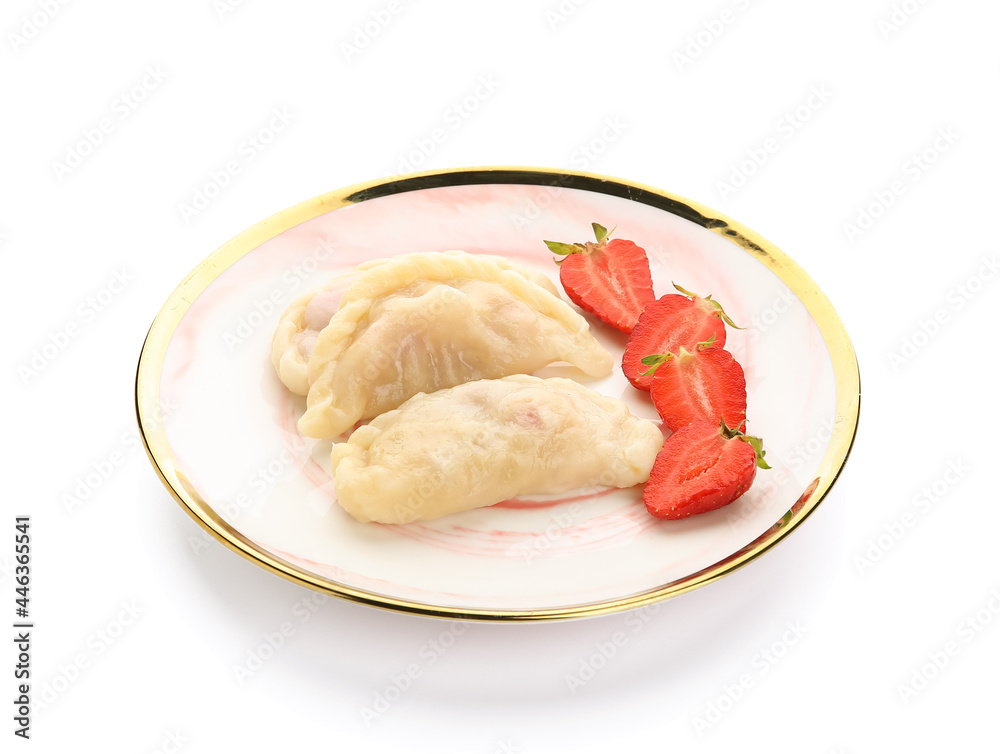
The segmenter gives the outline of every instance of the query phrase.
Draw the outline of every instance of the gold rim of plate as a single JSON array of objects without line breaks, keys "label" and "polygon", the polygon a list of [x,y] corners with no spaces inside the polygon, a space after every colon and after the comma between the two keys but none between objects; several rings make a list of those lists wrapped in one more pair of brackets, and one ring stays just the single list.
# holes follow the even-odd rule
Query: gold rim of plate
[{"label": "gold rim of plate", "polygon": [[[514,166],[486,166],[421,172],[357,184],[301,202],[254,225],[223,245],[195,268],[172,293],[151,325],[141,352],[136,377],[136,407],[139,429],[149,458],[160,479],[174,498],[207,532],[235,552],[287,580],[347,600],[403,612],[450,619],[494,621],[537,621],[580,618],[641,607],[702,587],[743,566],[773,547],[807,518],[828,494],[849,456],[857,428],[860,403],[860,375],[854,348],[833,306],[807,274],[781,250],[750,229],[705,206],[651,186],[586,172]],[[235,262],[267,240],[310,219],[345,206],[393,194],[438,187],[484,184],[516,184],[578,189],[637,201],[676,215],[716,232],[762,262],[792,290],[813,318],[826,343],[833,364],[836,386],[836,416],[829,446],[816,477],[789,510],[764,533],[735,553],[704,569],[651,590],[621,598],[549,609],[491,610],[443,606],[405,600],[354,588],[316,575],[271,554],[230,526],[180,477],[174,486],[162,470],[177,468],[158,412],[160,375],[167,348],[177,326],[196,297]]]}]

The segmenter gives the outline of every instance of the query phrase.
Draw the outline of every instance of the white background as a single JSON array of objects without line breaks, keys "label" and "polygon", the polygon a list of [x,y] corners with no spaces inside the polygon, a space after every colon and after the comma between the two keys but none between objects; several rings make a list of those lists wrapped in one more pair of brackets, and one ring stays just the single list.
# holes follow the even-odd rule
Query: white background
[{"label": "white background", "polygon": [[[996,672],[1000,651],[995,422],[996,184],[1000,7],[985,0],[809,3],[780,0],[713,2],[361,2],[70,2],[9,0],[0,13],[0,257],[3,263],[5,489],[0,537],[5,622],[13,613],[13,517],[32,515],[32,740],[14,739],[13,704],[2,713],[3,750],[143,752],[290,751],[586,752],[634,750],[847,752],[995,748]],[[134,439],[133,373],[145,331],[169,293],[201,259],[244,228],[294,203],[336,188],[403,170],[508,163],[583,169],[651,184],[715,207],[761,233],[805,267],[837,307],[859,353],[863,413],[853,454],[833,492],[800,530],[766,556],[722,581],[648,611],[545,625],[455,625],[328,600],[270,575],[206,538],[164,491]],[[183,210],[233,159],[239,169],[200,211]],[[0,671],[5,701],[16,695],[10,638]],[[82,482],[112,465],[79,506],[66,501]],[[66,345],[30,373],[34,352],[58,341]],[[261,150],[244,141],[270,125],[282,127]],[[569,688],[587,665],[598,670],[582,687]],[[394,702],[372,720],[379,694]]]}]

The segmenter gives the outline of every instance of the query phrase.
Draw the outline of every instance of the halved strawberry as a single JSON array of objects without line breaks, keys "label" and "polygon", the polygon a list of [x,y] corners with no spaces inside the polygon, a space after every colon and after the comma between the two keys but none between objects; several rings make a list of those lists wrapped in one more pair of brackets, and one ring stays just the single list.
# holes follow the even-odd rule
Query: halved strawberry
[{"label": "halved strawberry", "polygon": [[560,280],[570,299],[581,308],[622,332],[630,333],[646,305],[655,300],[648,260],[644,250],[631,241],[608,238],[609,233],[602,225],[592,223],[597,242],[570,244],[548,241],[544,242],[552,252],[565,258],[556,262],[560,265]]},{"label": "halved strawberry", "polygon": [[719,426],[697,420],[669,435],[656,458],[643,493],[643,500],[648,511],[655,517],[674,520],[718,509],[736,500],[751,487],[758,467],[768,469],[760,438],[747,436],[735,429],[730,429],[724,421]]},{"label": "halved strawberry", "polygon": [[740,329],[729,317],[720,304],[709,296],[703,298],[686,290],[675,283],[674,287],[683,294],[668,294],[647,305],[638,320],[626,344],[622,362],[623,372],[635,388],[649,391],[653,376],[644,374],[641,362],[642,358],[649,354],[679,353],[681,347],[693,352],[699,343],[709,341],[714,337],[713,346],[723,348],[726,341],[726,324],[736,329]]},{"label": "halved strawberry", "polygon": [[747,397],[745,376],[742,368],[729,351],[700,344],[693,353],[682,347],[678,353],[657,354],[643,358],[642,363],[653,368],[647,372],[652,374],[651,395],[654,404],[665,425],[674,431],[698,419],[717,425],[721,419],[731,426],[742,429],[746,419]]}]

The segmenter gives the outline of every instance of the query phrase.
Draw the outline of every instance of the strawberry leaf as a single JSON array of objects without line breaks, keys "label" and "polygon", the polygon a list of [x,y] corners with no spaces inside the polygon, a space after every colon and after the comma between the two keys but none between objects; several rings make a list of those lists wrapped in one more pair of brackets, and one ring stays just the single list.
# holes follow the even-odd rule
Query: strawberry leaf
[{"label": "strawberry leaf", "polygon": [[748,443],[754,449],[756,456],[756,464],[758,468],[767,469],[771,469],[764,458],[766,452],[763,447],[763,442],[761,438],[747,435],[738,428],[731,428],[727,426],[724,417],[721,422],[720,433],[728,439],[737,438]]},{"label": "strawberry leaf", "polygon": [[719,312],[721,317],[727,325],[735,329],[745,329],[735,324],[728,315],[721,304],[717,301],[712,299],[712,295],[701,297],[694,293],[685,289],[674,282],[673,287],[693,300],[701,298],[716,308]]},{"label": "strawberry leaf", "polygon": [[664,354],[655,354],[646,356],[641,359],[641,363],[647,366],[651,366],[651,369],[641,373],[644,377],[654,373],[660,365],[670,360],[674,355],[670,353]]},{"label": "strawberry leaf", "polygon": [[687,296],[693,300],[700,297],[698,295],[685,289],[679,285],[675,283],[673,283],[674,288],[686,296]]},{"label": "strawberry leaf", "polygon": [[545,241],[544,242],[550,251],[558,255],[567,255],[575,253],[579,253],[585,251],[583,245],[579,244],[568,244],[559,242]]},{"label": "strawberry leaf", "polygon": [[715,307],[716,307],[725,323],[735,329],[745,329],[735,324],[725,311],[722,305],[717,301],[711,299],[711,295],[705,299]]},{"label": "strawberry leaf", "polygon": [[617,226],[615,226],[609,231],[603,226],[597,223],[592,223],[592,227],[597,241],[600,246],[606,239],[615,232]]},{"label": "strawberry leaf", "polygon": [[762,439],[758,437],[744,435],[743,439],[751,445],[756,453],[757,459],[756,463],[758,468],[767,469],[771,469],[771,468],[764,458],[766,452],[763,448]]}]

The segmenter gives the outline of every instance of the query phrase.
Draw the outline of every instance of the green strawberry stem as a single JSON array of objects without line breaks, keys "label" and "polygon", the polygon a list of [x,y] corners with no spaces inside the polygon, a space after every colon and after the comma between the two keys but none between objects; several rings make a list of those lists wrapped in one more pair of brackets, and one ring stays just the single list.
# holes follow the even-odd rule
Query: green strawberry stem
[{"label": "green strawberry stem", "polygon": [[764,458],[766,452],[763,447],[763,442],[761,438],[747,435],[738,428],[731,428],[727,426],[724,417],[721,422],[720,433],[728,439],[736,438],[746,442],[754,449],[757,459],[756,464],[758,468],[767,469],[771,469]]},{"label": "green strawberry stem", "polygon": [[653,374],[661,364],[665,363],[675,356],[669,352],[665,354],[654,354],[646,356],[641,359],[641,364],[652,367],[648,370],[642,373],[642,376],[647,376]]},{"label": "green strawberry stem", "polygon": [[566,255],[576,253],[581,253],[587,250],[585,248],[582,244],[568,244],[544,240],[544,242],[549,249],[549,250],[558,255]]},{"label": "green strawberry stem", "polygon": [[[564,256],[577,253],[589,253],[603,249],[607,238],[615,231],[615,227],[609,232],[605,227],[595,222],[592,226],[597,242],[576,243],[572,244],[545,240],[544,242],[550,251],[560,256]],[[555,260],[558,265],[562,260]]]},{"label": "green strawberry stem", "polygon": [[[726,324],[735,329],[744,329],[734,323],[725,311],[722,305],[717,301],[713,300],[711,295],[703,298],[703,300],[709,303],[719,310],[721,316]],[[673,287],[692,300],[702,298],[696,294],[687,290],[674,282]]]},{"label": "green strawberry stem", "polygon": [[597,223],[592,223],[592,227],[599,245],[604,245],[604,241],[614,233],[617,227],[616,225],[609,231],[603,226]]}]

